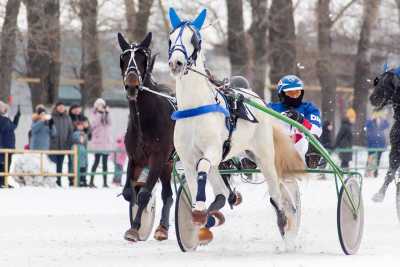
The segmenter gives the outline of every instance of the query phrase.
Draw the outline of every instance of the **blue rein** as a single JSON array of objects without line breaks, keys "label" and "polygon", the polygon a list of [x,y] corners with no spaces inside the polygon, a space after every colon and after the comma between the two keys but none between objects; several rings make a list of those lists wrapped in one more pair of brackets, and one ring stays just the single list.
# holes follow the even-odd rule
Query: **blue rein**
[{"label": "blue rein", "polygon": [[173,120],[178,120],[193,117],[204,115],[204,114],[216,112],[223,113],[225,117],[229,117],[230,116],[230,112],[225,108],[223,107],[218,103],[215,104],[213,104],[202,106],[195,108],[178,111],[173,112],[171,116],[172,121]]}]

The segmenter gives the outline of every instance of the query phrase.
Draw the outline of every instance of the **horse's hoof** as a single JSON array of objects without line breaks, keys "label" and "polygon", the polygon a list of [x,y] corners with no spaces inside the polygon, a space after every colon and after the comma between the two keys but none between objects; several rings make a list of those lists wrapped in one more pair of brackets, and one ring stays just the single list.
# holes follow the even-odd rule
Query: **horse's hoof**
[{"label": "horse's hoof", "polygon": [[192,218],[193,224],[198,225],[204,225],[206,223],[207,219],[207,214],[206,210],[194,210],[192,213]]},{"label": "horse's hoof", "polygon": [[239,192],[235,192],[236,197],[236,201],[232,204],[235,206],[237,206],[241,204],[243,199],[241,193]]},{"label": "horse's hoof", "polygon": [[127,230],[124,235],[124,239],[128,241],[134,242],[138,242],[139,240],[139,235],[138,230],[131,228]]},{"label": "horse's hoof", "polygon": [[225,219],[224,215],[220,211],[214,210],[209,212],[209,216],[213,216],[216,220],[216,222],[215,226],[219,226],[225,223]]},{"label": "horse's hoof", "polygon": [[201,228],[200,228],[198,236],[199,240],[199,244],[202,245],[206,245],[212,241],[213,239],[213,235],[209,228],[203,227]]},{"label": "horse's hoof", "polygon": [[154,234],[154,239],[158,240],[159,241],[163,241],[168,239],[168,231],[164,226],[160,225],[159,225],[156,230]]}]

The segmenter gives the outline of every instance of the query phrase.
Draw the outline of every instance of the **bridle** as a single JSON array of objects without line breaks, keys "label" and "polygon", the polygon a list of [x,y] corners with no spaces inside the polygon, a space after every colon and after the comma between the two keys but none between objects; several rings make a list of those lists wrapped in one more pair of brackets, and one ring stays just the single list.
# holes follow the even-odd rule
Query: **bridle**
[{"label": "bridle", "polygon": [[[139,91],[146,91],[151,93],[168,99],[172,106],[176,105],[176,99],[166,94],[161,93],[153,90],[143,85],[149,75],[151,64],[150,65],[151,55],[151,50],[148,48],[134,45],[136,44],[131,44],[129,48],[123,51],[120,56],[120,67],[122,71],[122,63],[123,65],[122,57],[129,52],[131,53],[127,68],[122,74],[123,82],[125,90],[127,89],[125,82],[125,78],[131,71],[136,72],[139,80],[139,85],[138,87]],[[145,72],[141,73],[137,65],[135,58],[135,53],[140,50],[146,55],[146,61]],[[127,99],[130,100],[130,98],[127,93]]]},{"label": "bridle", "polygon": [[[122,71],[122,69],[123,59],[122,59],[125,54],[130,53],[130,57],[126,70],[122,73],[123,81],[125,89],[127,89],[127,85],[125,83],[125,78],[129,73],[133,72],[138,75],[139,83],[139,90],[143,85],[143,84],[147,77],[149,70],[150,66],[151,54],[151,50],[148,48],[142,47],[135,44],[131,44],[129,48],[123,51],[120,56],[120,66]],[[144,69],[144,73],[141,73],[138,67],[135,59],[135,55],[137,51],[140,51],[144,53],[146,57],[146,65]]]},{"label": "bridle", "polygon": [[[177,51],[181,52],[184,56],[187,63],[186,64],[186,68],[183,74],[187,74],[187,69],[191,67],[192,65],[196,65],[197,56],[201,49],[201,37],[199,32],[193,27],[189,21],[184,21],[181,25],[177,27],[170,32],[170,35],[174,33],[175,31],[179,29],[179,33],[177,38],[176,38],[174,43],[173,46],[170,39],[169,44],[169,48],[168,52],[169,58],[170,59],[172,55],[175,51]],[[186,27],[190,29],[192,31],[193,35],[191,39],[191,42],[194,48],[194,52],[190,55],[189,56],[187,50],[182,41],[182,37],[184,30]]]}]

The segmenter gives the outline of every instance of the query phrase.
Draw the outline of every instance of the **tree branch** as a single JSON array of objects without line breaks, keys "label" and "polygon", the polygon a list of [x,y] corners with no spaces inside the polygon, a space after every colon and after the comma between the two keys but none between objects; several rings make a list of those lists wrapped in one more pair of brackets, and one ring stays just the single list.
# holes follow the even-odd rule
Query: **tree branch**
[{"label": "tree branch", "polygon": [[331,23],[331,27],[340,19],[345,12],[347,10],[355,3],[359,0],[350,0],[338,13],[335,17],[335,18],[332,19]]}]

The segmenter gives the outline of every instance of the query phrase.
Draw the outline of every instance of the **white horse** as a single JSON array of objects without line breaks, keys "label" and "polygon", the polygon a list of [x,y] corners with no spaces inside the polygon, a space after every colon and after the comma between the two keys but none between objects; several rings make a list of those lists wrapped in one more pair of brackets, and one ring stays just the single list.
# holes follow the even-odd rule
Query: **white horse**
[{"label": "white horse", "polygon": [[[228,196],[228,191],[218,171],[218,167],[222,159],[224,141],[228,139],[228,131],[225,125],[226,112],[225,100],[210,85],[206,78],[191,70],[192,69],[201,73],[205,73],[204,61],[201,49],[201,39],[200,30],[205,20],[206,10],[202,11],[194,21],[182,21],[173,8],[168,11],[173,29],[170,34],[169,61],[170,72],[176,80],[176,95],[179,111],[191,113],[191,117],[181,113],[176,122],[174,137],[174,145],[183,165],[191,195],[196,197],[192,217],[194,224],[203,225],[207,222],[207,216],[211,212],[222,208]],[[255,123],[243,120],[238,120],[236,128],[233,133],[230,152],[225,159],[231,158],[247,150],[253,152],[258,165],[266,179],[270,196],[270,200],[277,213],[279,229],[283,237],[290,226],[283,204],[279,177],[287,178],[297,171],[305,169],[304,162],[294,148],[292,140],[280,130],[277,122],[271,117],[256,108],[248,107],[259,122]],[[208,178],[217,197],[207,210],[206,203],[205,185]],[[251,94],[250,98],[260,104],[265,104],[253,91],[246,91]],[[207,112],[197,109],[208,105]]]}]

